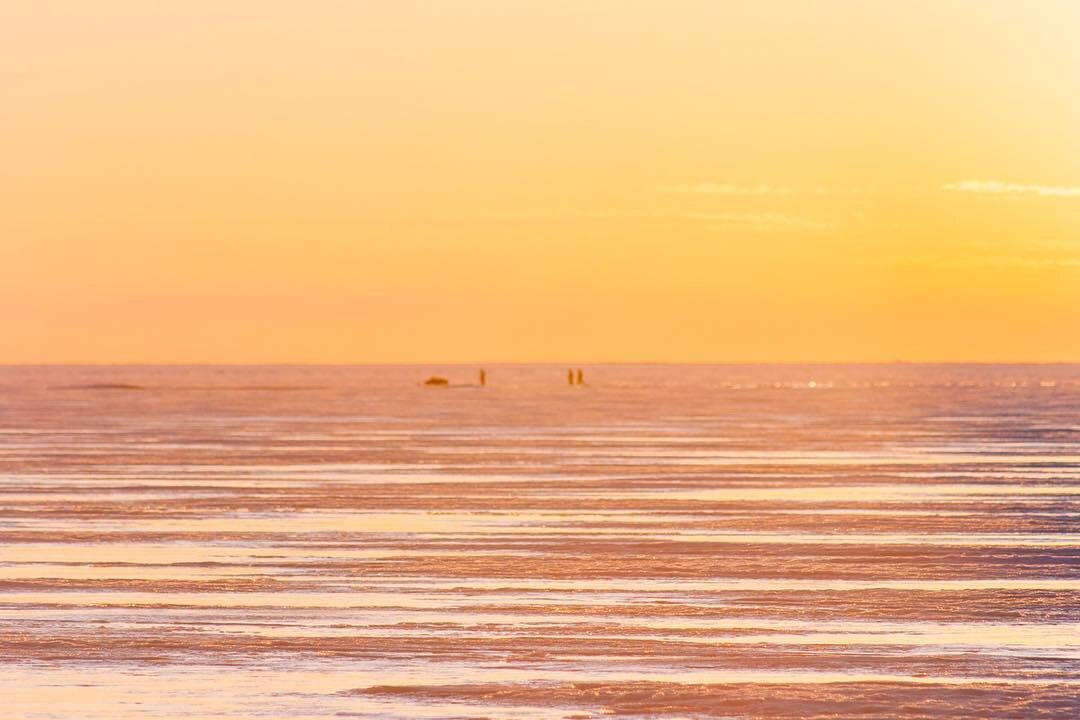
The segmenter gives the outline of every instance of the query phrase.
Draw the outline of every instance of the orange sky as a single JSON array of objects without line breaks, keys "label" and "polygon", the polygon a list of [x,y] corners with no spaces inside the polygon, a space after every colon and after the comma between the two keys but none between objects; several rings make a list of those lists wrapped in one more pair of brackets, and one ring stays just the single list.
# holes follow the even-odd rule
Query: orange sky
[{"label": "orange sky", "polygon": [[938,1],[934,3],[835,1],[594,0],[190,1],[4,1],[0,15],[0,362],[781,361],[1080,361],[1080,2]]}]

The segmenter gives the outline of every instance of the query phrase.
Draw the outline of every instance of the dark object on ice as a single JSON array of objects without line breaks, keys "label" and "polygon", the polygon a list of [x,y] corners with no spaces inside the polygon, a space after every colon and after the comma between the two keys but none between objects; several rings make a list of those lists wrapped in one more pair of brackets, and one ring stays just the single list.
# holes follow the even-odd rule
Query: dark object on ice
[{"label": "dark object on ice", "polygon": [[448,379],[443,377],[437,376],[431,376],[424,384],[428,386],[447,386],[449,383]]},{"label": "dark object on ice", "polygon": [[480,369],[479,374],[479,382],[480,386],[486,386],[486,373],[484,369]]},{"label": "dark object on ice", "polygon": [[583,374],[582,368],[577,370],[577,375],[576,379],[577,381],[577,385],[584,385]]}]

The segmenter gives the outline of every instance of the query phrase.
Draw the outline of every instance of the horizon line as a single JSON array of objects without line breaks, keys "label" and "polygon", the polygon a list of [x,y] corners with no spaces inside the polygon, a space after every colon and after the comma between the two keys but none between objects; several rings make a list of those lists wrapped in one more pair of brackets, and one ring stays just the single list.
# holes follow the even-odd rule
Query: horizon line
[{"label": "horizon line", "polygon": [[944,365],[953,366],[969,365],[986,366],[1057,366],[1080,365],[1079,360],[1035,360],[781,360],[751,361],[609,360],[551,360],[535,361],[453,360],[325,362],[305,361],[244,361],[240,362],[224,361],[100,361],[78,362],[51,361],[41,362],[0,362],[0,368],[37,367],[364,367],[489,366],[673,366],[791,366],[802,365],[845,366]]}]

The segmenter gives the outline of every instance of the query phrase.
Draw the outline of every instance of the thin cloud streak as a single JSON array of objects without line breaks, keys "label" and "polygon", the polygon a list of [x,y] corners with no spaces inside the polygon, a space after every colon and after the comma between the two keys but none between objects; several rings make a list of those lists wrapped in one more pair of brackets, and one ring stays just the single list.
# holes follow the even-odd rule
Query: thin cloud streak
[{"label": "thin cloud streak", "polygon": [[941,188],[947,191],[999,195],[1031,195],[1047,197],[1080,197],[1080,186],[1054,186],[1031,184],[1009,183],[998,181],[972,180],[961,181],[961,182],[945,184]]},{"label": "thin cloud streak", "polygon": [[726,226],[732,229],[749,230],[811,230],[815,231],[831,229],[835,227],[832,223],[812,218],[781,213],[706,212],[679,213],[656,212],[637,214],[619,214],[593,213],[582,217],[583,220],[599,222],[633,224],[700,225]]},{"label": "thin cloud streak", "polygon": [[749,226],[761,229],[772,228],[782,228],[812,230],[824,230],[832,228],[833,224],[807,218],[777,213],[693,213],[686,216],[691,222],[710,223],[743,226]]},{"label": "thin cloud streak", "polygon": [[791,189],[787,187],[764,184],[752,185],[739,185],[724,183],[697,183],[699,184],[668,186],[658,188],[658,192],[670,194],[743,196],[774,195],[786,195],[791,194]]},{"label": "thin cloud streak", "polygon": [[702,183],[656,187],[656,192],[666,194],[741,197],[808,195],[858,194],[865,192],[864,188],[856,186],[834,187],[819,186],[807,187],[794,187],[764,183],[753,185],[742,185],[730,183],[700,182]]}]

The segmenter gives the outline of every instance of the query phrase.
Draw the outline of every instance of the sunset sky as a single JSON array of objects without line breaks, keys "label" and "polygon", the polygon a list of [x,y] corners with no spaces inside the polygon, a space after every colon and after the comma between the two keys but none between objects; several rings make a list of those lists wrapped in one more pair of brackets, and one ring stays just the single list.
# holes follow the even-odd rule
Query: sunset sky
[{"label": "sunset sky", "polygon": [[3,1],[0,10],[0,362],[843,361],[1080,361],[1080,1],[624,0],[116,1]]}]

